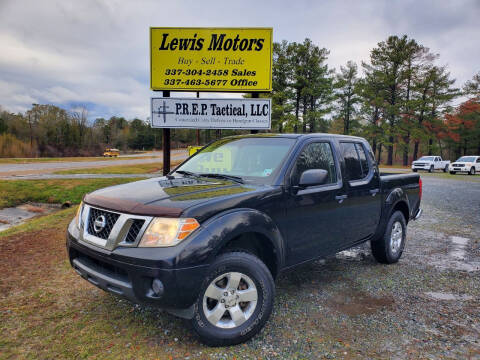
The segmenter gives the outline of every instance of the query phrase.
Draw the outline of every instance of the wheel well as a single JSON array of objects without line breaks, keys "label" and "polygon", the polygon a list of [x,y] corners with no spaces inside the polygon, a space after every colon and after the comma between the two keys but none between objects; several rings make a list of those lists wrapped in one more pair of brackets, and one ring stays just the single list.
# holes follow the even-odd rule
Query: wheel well
[{"label": "wheel well", "polygon": [[253,232],[251,233],[245,233],[238,236],[231,240],[224,246],[220,252],[223,253],[230,252],[236,250],[241,250],[252,254],[256,256],[265,263],[271,273],[273,278],[275,279],[278,272],[277,269],[277,257],[275,248],[269,239],[263,234]]},{"label": "wheel well", "polygon": [[409,210],[408,205],[403,201],[399,201],[394,207],[392,211],[392,215],[395,211],[400,211],[403,213],[406,223],[408,223],[409,219]]}]

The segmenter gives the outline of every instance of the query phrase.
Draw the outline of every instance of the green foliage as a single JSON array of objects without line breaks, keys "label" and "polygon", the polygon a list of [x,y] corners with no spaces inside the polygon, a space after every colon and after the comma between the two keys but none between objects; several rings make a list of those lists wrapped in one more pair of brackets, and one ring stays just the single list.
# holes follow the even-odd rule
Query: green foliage
[{"label": "green foliage", "polygon": [[[404,165],[426,153],[434,153],[449,157],[460,151],[475,152],[471,129],[461,131],[461,120],[449,121],[447,115],[456,116],[460,109],[451,109],[451,101],[460,94],[473,99],[480,99],[480,72],[464,84],[462,92],[453,87],[454,82],[446,66],[437,65],[439,55],[434,54],[425,46],[405,35],[397,36],[393,35],[378,43],[370,52],[370,60],[361,63],[361,74],[355,63],[350,61],[336,73],[326,64],[330,51],[320,47],[307,38],[301,43],[284,41],[273,44],[272,93],[259,96],[272,98],[272,132],[331,132],[364,136],[371,142],[373,150],[380,161],[383,149],[387,149],[387,163],[392,164],[396,155],[400,154]],[[100,155],[106,147],[146,150],[162,147],[162,129],[152,129],[147,121],[139,119],[128,120],[122,117],[98,118],[91,123],[87,119],[86,109],[70,112],[55,106],[34,104],[31,109],[22,114],[13,114],[0,110],[0,134],[9,134],[18,139],[24,157],[28,143],[30,156],[73,156]],[[244,130],[200,130],[197,137],[197,130],[183,129],[171,129],[172,148],[193,144],[204,144],[222,136],[250,133]],[[14,145],[0,147],[0,157],[11,156]],[[475,114],[466,115],[462,112],[465,123],[476,128]],[[13,138],[9,137],[8,144],[13,144]]]},{"label": "green foliage", "polygon": [[340,72],[336,74],[334,86],[336,99],[338,104],[338,112],[337,117],[343,121],[343,134],[347,135],[356,133],[360,125],[358,120],[356,117],[358,110],[358,105],[361,101],[360,92],[361,83],[357,76],[358,74],[358,66],[353,62],[348,60],[346,67],[340,66]]},{"label": "green foliage", "polygon": [[326,120],[324,116],[330,112],[333,98],[332,84],[333,80],[332,72],[325,63],[328,57],[329,50],[315,46],[309,38],[302,43],[289,43],[285,41],[274,44],[273,51],[274,62],[272,71],[273,75],[272,107],[272,123],[274,131],[281,132],[299,132],[300,128],[304,132],[314,132],[318,129],[326,130]]}]

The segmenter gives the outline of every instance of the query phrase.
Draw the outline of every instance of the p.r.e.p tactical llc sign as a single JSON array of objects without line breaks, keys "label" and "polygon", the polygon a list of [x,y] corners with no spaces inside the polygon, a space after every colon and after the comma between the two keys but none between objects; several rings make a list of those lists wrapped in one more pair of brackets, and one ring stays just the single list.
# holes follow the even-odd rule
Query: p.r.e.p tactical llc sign
[{"label": "p.r.e.p tactical llc sign", "polygon": [[255,99],[235,99],[217,98],[213,99],[197,98],[151,98],[151,124],[153,128],[184,128],[207,129],[251,129],[262,130],[271,128],[271,99],[265,99],[261,98]]},{"label": "p.r.e.p tactical llc sign", "polygon": [[151,27],[150,32],[151,90],[189,91],[268,92],[272,90],[272,28],[163,28]]}]

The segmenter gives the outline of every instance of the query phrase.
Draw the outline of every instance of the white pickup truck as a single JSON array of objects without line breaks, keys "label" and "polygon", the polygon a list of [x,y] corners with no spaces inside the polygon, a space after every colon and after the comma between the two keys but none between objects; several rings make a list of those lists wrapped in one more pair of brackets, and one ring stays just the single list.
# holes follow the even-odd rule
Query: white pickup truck
[{"label": "white pickup truck", "polygon": [[417,160],[412,162],[412,166],[411,167],[413,172],[417,172],[419,170],[425,170],[429,172],[433,172],[435,170],[441,170],[446,173],[449,169],[450,161],[444,160],[439,156],[423,156]]},{"label": "white pickup truck", "polygon": [[480,173],[480,156],[463,156],[450,165],[450,174],[454,174],[458,172],[465,172],[471,175],[475,175],[476,172]]}]

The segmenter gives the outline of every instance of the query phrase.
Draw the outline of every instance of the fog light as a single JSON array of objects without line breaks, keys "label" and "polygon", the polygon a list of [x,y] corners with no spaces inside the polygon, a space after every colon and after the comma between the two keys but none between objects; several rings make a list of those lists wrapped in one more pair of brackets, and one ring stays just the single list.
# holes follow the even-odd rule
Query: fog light
[{"label": "fog light", "polygon": [[154,293],[158,296],[162,296],[164,292],[164,287],[162,282],[158,279],[154,279],[152,282],[152,288]]}]

